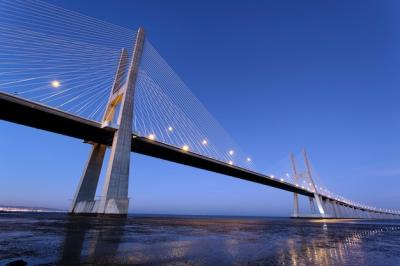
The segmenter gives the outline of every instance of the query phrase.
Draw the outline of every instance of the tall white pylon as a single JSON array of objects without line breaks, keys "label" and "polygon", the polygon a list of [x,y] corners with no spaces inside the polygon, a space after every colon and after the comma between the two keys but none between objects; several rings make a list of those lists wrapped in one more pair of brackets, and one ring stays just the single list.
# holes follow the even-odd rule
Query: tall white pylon
[{"label": "tall white pylon", "polygon": [[303,149],[303,155],[305,164],[307,169],[307,173],[314,191],[314,196],[317,206],[319,213],[322,216],[320,217],[325,217],[325,211],[322,205],[321,200],[313,179],[312,177],[312,173],[308,158],[307,153],[305,149]]},{"label": "tall white pylon", "polygon": [[132,57],[124,84],[121,83],[127,68],[128,62],[128,52],[124,49],[122,50],[117,71],[107,107],[104,114],[102,123],[105,127],[114,120],[116,108],[120,105],[119,113],[117,122],[118,128],[114,135],[101,198],[98,202],[94,198],[105,153],[106,146],[101,144],[94,144],[72,204],[70,211],[71,214],[91,214],[120,215],[124,216],[127,214],[129,202],[128,195],[129,171],[131,147],[135,88],[136,84],[138,70],[144,44],[145,36],[143,28],[139,28],[135,42]]},{"label": "tall white pylon", "polygon": [[[295,158],[293,153],[290,153],[290,158],[292,167],[293,177],[296,184],[298,183],[298,175],[297,171]],[[293,216],[295,218],[299,217],[299,208],[298,193],[293,193],[294,197],[294,201]]]}]

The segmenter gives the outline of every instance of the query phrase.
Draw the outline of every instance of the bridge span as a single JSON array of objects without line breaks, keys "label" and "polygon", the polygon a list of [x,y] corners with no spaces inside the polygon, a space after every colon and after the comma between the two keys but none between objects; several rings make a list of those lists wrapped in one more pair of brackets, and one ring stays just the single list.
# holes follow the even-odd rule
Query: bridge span
[{"label": "bridge span", "polygon": [[[79,139],[91,143],[100,143],[111,147],[114,135],[117,129],[111,126],[103,126],[101,123],[72,114],[10,94],[0,92],[0,119],[14,123],[47,131]],[[131,151],[141,154],[221,174],[245,180],[299,194],[310,198],[314,198],[314,192],[289,183],[280,180],[276,178],[236,166],[189,151],[185,151],[180,148],[143,137],[133,133],[132,138]],[[335,218],[337,217],[346,218],[373,218],[395,217],[399,214],[352,205],[340,200],[324,195],[319,195],[325,204],[331,204],[337,213],[335,216],[326,216],[326,218]],[[339,216],[340,208],[355,211],[353,215],[343,214]],[[312,215],[303,217],[314,217]]]}]

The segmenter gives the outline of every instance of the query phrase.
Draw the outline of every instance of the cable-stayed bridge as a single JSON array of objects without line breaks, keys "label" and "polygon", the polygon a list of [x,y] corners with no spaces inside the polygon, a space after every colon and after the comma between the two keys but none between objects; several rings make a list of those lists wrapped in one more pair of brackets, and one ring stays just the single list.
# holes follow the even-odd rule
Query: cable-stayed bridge
[{"label": "cable-stayed bridge", "polygon": [[[128,192],[130,153],[135,152],[285,190],[294,193],[294,217],[339,218],[400,218],[400,212],[373,207],[354,202],[331,192],[317,181],[314,169],[305,151],[302,155],[304,160],[302,169],[297,163],[294,155],[290,155],[290,165],[281,173],[262,173],[254,164],[255,159],[244,152],[207,110],[146,38],[144,29],[140,28],[137,32],[102,21],[40,1],[0,0],[0,119],[84,140],[93,145],[70,210],[74,214],[97,214],[126,215],[129,203]],[[110,152],[101,198],[96,200],[95,195],[106,151],[109,146]],[[308,197],[310,204],[310,214],[299,214],[298,195]]]}]

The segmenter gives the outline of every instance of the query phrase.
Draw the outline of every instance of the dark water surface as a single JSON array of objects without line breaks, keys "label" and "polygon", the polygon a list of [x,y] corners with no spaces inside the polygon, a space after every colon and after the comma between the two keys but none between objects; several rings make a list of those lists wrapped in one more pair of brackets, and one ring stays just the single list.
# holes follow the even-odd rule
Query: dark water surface
[{"label": "dark water surface", "polygon": [[65,214],[26,214],[19,213],[9,214],[1,213],[0,218],[0,265],[22,258],[30,265],[44,264],[49,265],[125,265],[129,264],[176,265],[400,265],[400,221],[357,221],[335,220],[317,221],[268,218],[218,217],[183,217],[179,216],[161,217],[131,216],[126,219],[104,219],[84,217],[70,217]]}]

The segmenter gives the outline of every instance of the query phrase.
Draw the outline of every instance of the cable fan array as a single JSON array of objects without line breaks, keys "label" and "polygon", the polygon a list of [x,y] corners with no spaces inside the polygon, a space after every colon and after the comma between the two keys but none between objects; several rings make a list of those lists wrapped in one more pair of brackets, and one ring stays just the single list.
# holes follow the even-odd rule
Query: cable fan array
[{"label": "cable fan array", "polygon": [[[131,56],[136,35],[135,31],[74,12],[37,0],[0,0],[0,91],[36,102],[92,120],[101,122],[114,80],[122,48],[126,49]],[[183,152],[189,152],[219,161],[233,167],[240,167],[256,172],[261,172],[255,166],[251,157],[242,150],[186,85],[147,39],[144,46],[139,68],[135,91],[133,131],[137,135],[182,149]],[[265,178],[274,179],[311,192],[317,193],[358,207],[400,214],[392,210],[383,210],[348,200],[329,191],[320,180],[314,185],[309,175],[304,169],[295,174],[288,172],[291,164],[286,164],[284,168],[268,172]],[[127,74],[120,76],[119,84],[124,84]]]},{"label": "cable fan array", "polygon": [[68,112],[90,119],[99,121],[103,114],[114,78],[122,46],[132,48],[135,35],[134,31],[120,27],[73,12],[40,1],[0,0],[0,69],[0,90],[12,94]]},{"label": "cable fan array", "polygon": [[[92,120],[101,121],[114,80],[121,49],[126,47],[131,56],[136,33],[130,30],[40,1],[28,0],[0,0],[0,37],[3,41],[0,45],[0,90],[24,98]],[[137,134],[233,165],[255,170],[252,159],[246,155],[212,116],[150,43],[146,40],[136,86],[134,130]]]},{"label": "cable fan array", "polygon": [[204,106],[156,50],[149,41],[145,41],[136,87],[134,129],[136,134],[174,146],[189,151],[233,165],[249,169],[254,169],[254,165],[250,157],[246,154],[242,152],[240,148],[218,122],[213,117]]}]

